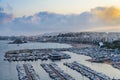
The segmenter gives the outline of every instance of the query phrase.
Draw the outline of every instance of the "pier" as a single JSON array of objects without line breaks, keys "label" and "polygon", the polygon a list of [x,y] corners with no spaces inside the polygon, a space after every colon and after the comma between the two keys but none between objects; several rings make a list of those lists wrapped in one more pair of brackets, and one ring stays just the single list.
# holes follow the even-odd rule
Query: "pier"
[{"label": "pier", "polygon": [[64,63],[64,65],[68,66],[70,68],[79,72],[83,75],[87,77],[92,80],[113,80],[111,78],[101,73],[99,73],[86,66],[83,65],[76,62],[71,62],[73,63]]},{"label": "pier", "polygon": [[51,64],[53,63],[49,64],[41,64],[41,65],[45,70],[48,74],[49,72],[50,77],[54,79],[55,80],[76,80],[73,78],[69,75],[65,73],[64,74],[64,70],[63,72],[56,64]]},{"label": "pier", "polygon": [[65,80],[64,77],[59,74],[58,71],[56,71],[52,66],[48,66],[52,69],[50,70],[53,70],[55,73],[56,74],[62,79],[60,80]]},{"label": "pier", "polygon": [[36,74],[35,70],[34,70],[32,65],[30,64],[24,64],[22,65],[17,65],[16,68],[18,72],[18,74],[19,80],[40,80],[39,76],[37,75],[39,74]]},{"label": "pier", "polygon": [[23,66],[25,70],[25,72],[27,76],[28,80],[32,80],[32,79],[28,70],[26,65],[24,63]]},{"label": "pier", "polygon": [[18,72],[18,76],[19,80],[29,80],[28,75],[27,76],[24,68],[22,65],[16,65],[16,68]]}]

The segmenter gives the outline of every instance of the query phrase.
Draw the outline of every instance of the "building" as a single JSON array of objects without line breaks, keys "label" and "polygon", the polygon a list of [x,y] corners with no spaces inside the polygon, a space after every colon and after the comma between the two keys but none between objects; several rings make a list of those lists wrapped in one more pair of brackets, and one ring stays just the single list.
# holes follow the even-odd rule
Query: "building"
[{"label": "building", "polygon": [[55,52],[54,53],[50,53],[49,56],[50,59],[53,60],[61,60],[61,55],[59,53]]}]

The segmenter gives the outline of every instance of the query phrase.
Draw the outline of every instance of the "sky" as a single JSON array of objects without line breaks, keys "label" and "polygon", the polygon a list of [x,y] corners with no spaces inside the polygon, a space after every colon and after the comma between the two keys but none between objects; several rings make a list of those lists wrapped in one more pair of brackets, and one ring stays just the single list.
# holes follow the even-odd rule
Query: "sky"
[{"label": "sky", "polygon": [[120,0],[0,0],[0,36],[5,35],[37,35],[45,33],[58,32],[72,32],[91,31],[95,31],[102,32],[100,31],[111,32],[120,32]]}]

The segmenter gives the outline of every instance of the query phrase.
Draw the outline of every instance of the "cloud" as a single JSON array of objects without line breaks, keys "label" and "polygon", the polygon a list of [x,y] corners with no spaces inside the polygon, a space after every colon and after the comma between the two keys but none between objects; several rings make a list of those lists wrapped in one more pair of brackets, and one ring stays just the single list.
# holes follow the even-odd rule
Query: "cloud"
[{"label": "cloud", "polygon": [[5,24],[9,22],[11,22],[12,18],[13,20],[13,15],[12,14],[8,14],[3,12],[0,12],[0,24]]},{"label": "cloud", "polygon": [[7,3],[5,7],[6,10],[8,11],[12,11],[13,9],[11,5]]},{"label": "cloud", "polygon": [[88,12],[84,12],[80,14],[76,14],[66,15],[54,13],[46,12],[40,12],[35,14],[31,16],[26,16],[15,18],[13,20],[13,16],[12,14],[8,14],[6,13],[0,12],[0,23],[2,23],[3,24],[0,30],[0,31],[2,34],[3,35],[29,35],[44,33],[49,32],[47,33],[52,32],[71,31],[83,31],[87,30],[108,31],[112,31],[112,27],[114,27],[113,29],[117,31],[120,31],[120,30],[117,29],[120,29],[120,18],[119,13],[120,13],[118,8],[112,7],[107,8],[105,7],[99,7],[95,8],[90,10],[92,11]]},{"label": "cloud", "polygon": [[1,6],[0,8],[0,12],[4,11],[4,10]]},{"label": "cloud", "polygon": [[7,3],[7,7],[0,7],[0,24],[2,25],[3,24],[7,24],[8,22],[12,22],[13,18],[13,14],[7,13],[6,12],[6,8],[8,10],[12,10],[12,7],[8,4]]},{"label": "cloud", "polygon": [[96,15],[103,20],[110,24],[114,24],[115,25],[120,24],[120,8],[116,7],[97,7],[99,8],[94,8],[96,9],[92,10],[95,15]]}]

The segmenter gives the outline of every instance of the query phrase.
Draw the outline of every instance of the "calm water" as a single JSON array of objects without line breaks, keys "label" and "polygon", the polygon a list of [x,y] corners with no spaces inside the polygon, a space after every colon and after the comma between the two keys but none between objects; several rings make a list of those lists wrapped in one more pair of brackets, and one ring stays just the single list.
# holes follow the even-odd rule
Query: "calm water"
[{"label": "calm water", "polygon": [[[67,48],[72,46],[66,44],[52,43],[30,43],[22,44],[18,46],[15,44],[8,44],[7,45],[8,41],[0,41],[0,80],[18,80],[17,72],[16,68],[16,64],[20,64],[27,63],[27,62],[10,62],[12,63],[5,61],[3,61],[4,57],[4,53],[9,50],[24,49],[32,49],[49,48]],[[69,62],[78,61],[80,63],[90,67],[95,70],[99,72],[101,72],[111,77],[112,79],[113,77],[118,79],[119,77],[120,79],[120,71],[107,64],[105,64],[91,63],[84,60],[89,59],[90,59],[90,57],[82,55],[79,55],[74,53],[68,52],[64,52],[67,54],[71,55],[72,58],[67,60],[63,60],[54,62],[54,63],[58,64],[59,67],[67,73],[69,74],[77,80],[89,80],[89,79],[81,75],[77,72],[63,65],[63,62]],[[37,60],[39,61],[28,62],[31,63],[32,64],[35,70],[39,75],[41,79],[42,80],[52,80],[49,76],[40,65],[42,63],[49,63],[53,62],[51,60],[45,61]]]}]

